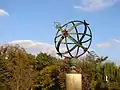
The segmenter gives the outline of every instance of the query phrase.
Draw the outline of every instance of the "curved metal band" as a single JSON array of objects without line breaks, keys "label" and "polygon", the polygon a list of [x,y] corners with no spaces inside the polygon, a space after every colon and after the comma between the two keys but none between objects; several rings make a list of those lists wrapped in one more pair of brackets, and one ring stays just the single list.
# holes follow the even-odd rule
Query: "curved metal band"
[{"label": "curved metal band", "polygon": [[63,36],[62,36],[59,41],[56,47],[56,48],[58,52],[58,54],[62,56],[62,55],[59,50],[60,45],[62,41],[64,38]]},{"label": "curved metal band", "polygon": [[[69,50],[68,43],[67,45],[66,43],[66,47],[70,56],[73,57]],[[65,42],[67,43],[67,37],[65,37]]]},{"label": "curved metal band", "polygon": [[[77,40],[79,41],[79,36],[78,31],[73,21],[72,23],[75,28],[77,36]],[[79,50],[79,46],[77,49],[76,55],[77,57]]]},{"label": "curved metal band", "polygon": [[[75,21],[71,21],[65,24],[60,28],[58,29],[61,29],[57,31],[56,36],[54,40],[56,48],[59,54],[61,55],[69,53],[70,56],[73,57],[71,53],[69,52],[73,51],[77,46],[78,48],[77,47],[77,52],[75,56],[76,57],[78,57],[82,55],[87,51],[91,44],[92,40],[92,33],[89,27],[88,27],[89,23],[88,25],[84,19],[84,22],[76,20]],[[75,34],[77,34],[77,41],[72,37],[69,35],[68,34],[68,38],[72,40],[74,43],[68,43],[67,41],[67,37],[63,37],[62,34],[58,35],[59,31],[63,32],[62,31],[62,28],[67,25],[70,23],[71,23],[74,25],[69,29],[70,31],[75,28],[76,32]],[[78,33],[76,26],[74,23],[74,22],[78,22],[80,23],[76,25],[79,26],[81,23],[84,24],[85,28],[84,27],[84,32],[82,33]],[[60,44],[61,44],[63,39],[65,39],[65,43],[62,44],[66,44],[67,51],[62,53],[59,51]],[[89,45],[87,46],[89,47],[84,48],[86,47],[82,46],[82,43],[86,43],[87,42],[90,41]],[[80,47],[85,51],[79,55],[78,56],[79,48]],[[83,40],[85,36],[86,35],[91,37],[87,40],[85,41],[83,41]],[[77,44],[75,45],[70,49],[69,50],[68,44]],[[57,44],[56,38],[60,37],[61,36],[62,36],[58,42]],[[90,35],[85,33],[87,32],[87,30],[87,28],[89,29],[90,33]],[[79,34],[83,35],[79,40]],[[72,34],[71,32],[70,34]]]}]

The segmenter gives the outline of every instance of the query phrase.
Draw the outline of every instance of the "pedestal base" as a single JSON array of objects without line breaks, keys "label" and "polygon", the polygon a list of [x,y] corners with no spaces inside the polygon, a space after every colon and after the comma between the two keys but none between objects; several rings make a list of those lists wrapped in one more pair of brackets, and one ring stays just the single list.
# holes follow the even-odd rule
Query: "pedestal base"
[{"label": "pedestal base", "polygon": [[80,74],[66,74],[66,90],[82,90],[82,75]]}]

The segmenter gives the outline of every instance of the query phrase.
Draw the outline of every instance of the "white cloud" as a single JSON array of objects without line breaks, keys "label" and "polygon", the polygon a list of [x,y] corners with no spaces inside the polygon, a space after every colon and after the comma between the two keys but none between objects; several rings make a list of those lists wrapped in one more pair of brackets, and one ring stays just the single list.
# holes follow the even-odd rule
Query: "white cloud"
[{"label": "white cloud", "polygon": [[7,13],[4,9],[0,9],[0,16],[9,16],[8,11]]},{"label": "white cloud", "polygon": [[120,44],[120,40],[118,39],[112,39],[109,41],[104,43],[96,44],[97,47],[102,48],[108,47],[111,46],[118,44]]},{"label": "white cloud", "polygon": [[13,45],[18,44],[22,47],[26,49],[26,51],[30,52],[31,53],[36,55],[37,54],[40,52],[46,53],[53,56],[57,56],[56,51],[53,45],[51,45],[46,43],[36,42],[29,40],[14,40],[16,41],[8,42],[8,44],[12,44]]},{"label": "white cloud", "polygon": [[[54,45],[53,45],[46,43],[37,42],[29,40],[16,40],[14,41],[8,42],[8,44],[10,44],[14,45],[18,44],[22,47],[26,49],[25,50],[28,52],[36,55],[37,54],[40,52],[46,53],[50,55],[56,57],[60,57],[56,54],[57,52]],[[62,47],[60,51],[64,52],[65,50],[66,52],[66,48],[64,47]],[[73,52],[73,56],[75,54],[74,50]],[[90,48],[89,50],[92,51],[90,50],[94,50]],[[69,54],[66,54],[67,57]]]},{"label": "white cloud", "polygon": [[74,6],[74,8],[84,10],[82,11],[87,11],[87,12],[100,10],[104,9],[108,7],[110,7],[114,5],[118,2],[120,1],[120,0],[81,0],[81,5],[76,6],[78,5]]},{"label": "white cloud", "polygon": [[116,39],[113,39],[114,42],[119,43],[120,43],[120,40]]},{"label": "white cloud", "polygon": [[97,45],[97,47],[101,48],[105,48],[110,46],[112,44],[108,42],[106,43],[95,44]]}]

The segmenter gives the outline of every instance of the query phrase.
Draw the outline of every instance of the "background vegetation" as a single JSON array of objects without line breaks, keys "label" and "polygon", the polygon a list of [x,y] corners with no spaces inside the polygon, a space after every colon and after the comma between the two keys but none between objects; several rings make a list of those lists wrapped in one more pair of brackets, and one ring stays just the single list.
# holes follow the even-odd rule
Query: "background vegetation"
[{"label": "background vegetation", "polygon": [[[76,66],[76,72],[82,74],[83,82],[83,90],[120,90],[120,69],[115,63],[111,62],[105,62],[107,61],[107,57],[98,57],[87,55],[84,57],[77,60],[76,58],[74,61],[73,61],[69,59],[61,60],[53,57],[44,53],[40,53],[36,56],[28,53],[21,47],[19,45],[13,46],[7,45],[4,45],[0,46],[0,90],[30,90],[31,87],[34,90],[65,90],[65,74],[70,72],[71,68],[69,68],[73,65]],[[108,77],[108,82],[105,81],[105,76],[107,75]]]}]

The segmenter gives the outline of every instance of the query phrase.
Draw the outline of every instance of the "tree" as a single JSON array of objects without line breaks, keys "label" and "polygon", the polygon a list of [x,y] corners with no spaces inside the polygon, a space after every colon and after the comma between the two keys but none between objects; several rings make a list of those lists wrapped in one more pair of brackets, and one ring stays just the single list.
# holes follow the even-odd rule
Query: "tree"
[{"label": "tree", "polygon": [[36,62],[36,69],[39,71],[43,69],[43,68],[52,64],[53,64],[54,59],[49,55],[48,55],[45,53],[39,53],[38,55],[37,53],[35,64]]},{"label": "tree", "polygon": [[[75,66],[77,68],[75,69],[77,73],[82,73],[82,79],[83,85],[82,83],[83,90],[90,90],[88,89],[95,90],[102,90],[108,88],[112,90],[114,89],[119,90],[120,88],[120,69],[115,63],[111,62],[105,62],[108,57],[97,57],[88,55],[82,58],[78,59],[71,60],[66,58],[67,59],[61,60],[62,59],[57,59],[51,56],[44,53],[40,53],[36,56],[28,53],[21,47],[18,45],[13,46],[11,45],[1,45],[0,48],[0,86],[7,86],[7,90],[29,90],[29,89],[34,87],[38,87],[38,88],[34,90],[65,90],[66,88],[66,82],[65,84],[66,77],[66,73],[69,73],[71,70],[71,66]],[[108,82],[105,82],[105,78],[106,74],[108,77]],[[2,87],[0,87],[0,90],[1,90]]]},{"label": "tree", "polygon": [[8,88],[8,89],[13,90],[27,90],[31,87],[32,83],[33,83],[31,77],[32,79],[31,73],[30,60],[28,59],[26,51],[18,45],[13,46],[11,45],[2,45],[0,48],[1,49],[0,54],[1,58],[5,60],[3,60],[6,64],[5,69],[7,72],[8,73],[7,76],[6,76],[5,75],[5,73],[4,73],[4,77],[6,77],[7,78],[5,79],[4,79],[6,83],[4,84],[9,87]]},{"label": "tree", "polygon": [[[10,73],[7,69],[7,65],[8,61],[7,62],[6,54],[5,54],[7,50],[8,49],[3,46],[0,46],[0,88],[2,88],[6,86],[7,82],[8,82],[10,77],[11,77]],[[7,46],[6,45],[6,47],[7,47]]]},{"label": "tree", "polygon": [[39,86],[41,87],[41,90],[56,90],[57,89],[56,86],[56,81],[57,79],[59,66],[57,65],[50,65],[52,66],[47,66],[43,69],[41,70],[39,74],[38,79],[40,82]]}]

